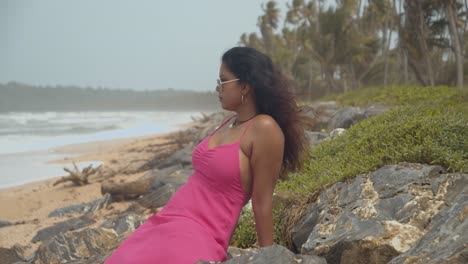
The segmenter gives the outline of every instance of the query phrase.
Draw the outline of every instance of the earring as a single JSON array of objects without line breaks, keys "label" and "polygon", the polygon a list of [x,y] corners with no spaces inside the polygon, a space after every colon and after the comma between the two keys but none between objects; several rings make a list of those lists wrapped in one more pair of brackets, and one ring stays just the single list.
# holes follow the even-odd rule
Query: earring
[{"label": "earring", "polygon": [[241,98],[241,104],[244,104],[244,95],[242,95]]}]

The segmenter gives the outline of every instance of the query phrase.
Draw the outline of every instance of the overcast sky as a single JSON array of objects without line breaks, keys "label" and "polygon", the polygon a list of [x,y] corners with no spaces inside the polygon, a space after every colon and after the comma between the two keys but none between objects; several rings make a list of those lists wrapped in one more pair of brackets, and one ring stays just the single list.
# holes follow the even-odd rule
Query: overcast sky
[{"label": "overcast sky", "polygon": [[[150,0],[78,0],[74,1],[64,0],[0,0],[0,83],[15,81],[33,85],[72,85],[123,89],[148,90],[173,88],[205,91],[214,89],[218,73],[220,57],[224,51],[238,44],[242,32],[259,32],[256,25],[258,16],[262,14],[261,5],[267,0],[176,0],[172,1]],[[284,12],[287,0],[279,0],[278,4]]]}]

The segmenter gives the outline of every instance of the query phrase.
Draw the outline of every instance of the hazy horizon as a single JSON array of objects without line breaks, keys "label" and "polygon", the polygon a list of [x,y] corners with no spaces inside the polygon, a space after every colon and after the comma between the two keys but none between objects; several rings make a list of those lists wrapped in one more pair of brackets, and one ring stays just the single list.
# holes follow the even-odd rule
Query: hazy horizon
[{"label": "hazy horizon", "polygon": [[[257,19],[262,13],[261,4],[267,0],[245,0],[235,1],[219,0],[197,1],[93,1],[87,0],[78,2],[57,0],[31,1],[19,0],[0,1],[0,34],[5,38],[0,44],[0,83],[17,82],[35,86],[77,86],[82,87],[141,90],[162,90],[166,89],[206,91],[214,90],[219,66],[220,57],[225,50],[237,45],[242,33],[258,32]],[[286,2],[291,1],[277,1],[279,7],[284,11]]]}]

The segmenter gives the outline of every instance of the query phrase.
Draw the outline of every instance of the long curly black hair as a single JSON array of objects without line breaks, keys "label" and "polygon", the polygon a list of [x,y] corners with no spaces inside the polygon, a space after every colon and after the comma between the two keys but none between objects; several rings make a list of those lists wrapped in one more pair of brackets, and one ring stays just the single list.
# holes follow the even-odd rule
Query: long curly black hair
[{"label": "long curly black hair", "polygon": [[296,102],[291,83],[286,77],[273,63],[270,57],[250,47],[234,47],[225,52],[222,57],[222,63],[242,82],[248,83],[254,89],[257,111],[260,114],[267,114],[274,118],[281,128],[285,138],[285,144],[281,176],[282,180],[286,177],[288,172],[298,171],[302,166],[302,160],[306,146],[306,139],[303,126],[303,118],[301,111]]}]

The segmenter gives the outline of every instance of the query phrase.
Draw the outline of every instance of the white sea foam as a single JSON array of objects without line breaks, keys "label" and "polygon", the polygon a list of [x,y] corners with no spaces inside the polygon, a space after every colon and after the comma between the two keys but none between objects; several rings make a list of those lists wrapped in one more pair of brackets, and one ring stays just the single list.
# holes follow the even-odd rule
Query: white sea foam
[{"label": "white sea foam", "polygon": [[197,113],[189,112],[73,112],[69,113],[49,112],[44,113],[16,113],[0,114],[0,154],[34,151],[46,149],[63,145],[77,143],[145,135],[166,132],[176,129],[175,125],[192,121],[190,117]]},{"label": "white sea foam", "polygon": [[[16,113],[12,112],[0,114],[0,188],[63,175],[63,165],[51,164],[45,162],[60,159],[71,155],[53,153],[48,149],[70,144],[130,137],[147,135],[173,131],[178,129],[176,125],[191,122],[191,116],[199,114],[192,112],[76,112]],[[97,165],[99,162],[87,162],[81,166],[86,166],[90,163]]]}]

